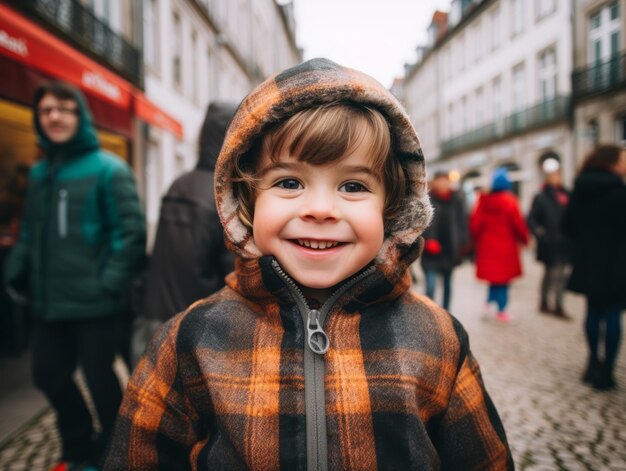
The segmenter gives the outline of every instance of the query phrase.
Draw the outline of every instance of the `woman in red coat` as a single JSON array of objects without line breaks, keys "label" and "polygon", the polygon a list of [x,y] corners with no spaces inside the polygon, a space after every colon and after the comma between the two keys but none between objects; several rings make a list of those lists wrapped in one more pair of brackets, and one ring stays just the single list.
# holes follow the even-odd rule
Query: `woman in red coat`
[{"label": "woman in red coat", "polygon": [[494,172],[491,192],[481,196],[470,219],[470,231],[475,244],[476,264],[476,277],[490,282],[487,304],[493,302],[497,303],[498,309],[497,320],[507,323],[511,320],[506,310],[508,299],[508,286],[511,280],[521,275],[522,270],[519,252],[519,245],[528,243],[528,230],[520,210],[517,199],[511,191],[511,183],[505,168],[499,168]]}]

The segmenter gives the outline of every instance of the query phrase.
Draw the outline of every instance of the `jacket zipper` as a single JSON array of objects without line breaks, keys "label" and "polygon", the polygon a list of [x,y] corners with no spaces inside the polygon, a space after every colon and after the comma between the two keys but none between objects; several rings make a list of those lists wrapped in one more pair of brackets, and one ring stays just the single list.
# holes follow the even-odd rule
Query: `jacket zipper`
[{"label": "jacket zipper", "polygon": [[306,343],[304,347],[304,373],[306,416],[307,466],[308,471],[326,471],[328,467],[327,432],[326,427],[324,375],[324,360],[323,356],[328,350],[330,343],[326,333],[323,329],[325,318],[339,298],[349,289],[375,272],[376,268],[372,266],[340,286],[324,303],[319,310],[309,308],[304,295],[301,290],[288,274],[284,272],[277,261],[273,258],[272,265],[275,272],[283,279],[296,302],[306,330]]},{"label": "jacket zipper", "polygon": [[68,195],[68,190],[63,188],[59,190],[58,207],[57,214],[58,212],[58,229],[59,237],[63,238],[67,237],[67,223],[68,225],[67,217]]}]

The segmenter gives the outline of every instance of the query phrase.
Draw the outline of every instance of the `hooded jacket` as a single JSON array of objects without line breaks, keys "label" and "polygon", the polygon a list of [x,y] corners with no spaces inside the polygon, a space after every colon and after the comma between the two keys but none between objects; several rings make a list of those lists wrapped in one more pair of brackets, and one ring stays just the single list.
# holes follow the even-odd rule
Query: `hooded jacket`
[{"label": "hooded jacket", "polygon": [[571,243],[563,233],[561,227],[562,219],[568,204],[569,192],[562,187],[556,188],[546,183],[539,193],[534,197],[527,220],[528,226],[536,240],[536,259],[548,265],[571,263]]},{"label": "hooded jacket", "polygon": [[430,199],[434,209],[434,216],[431,224],[422,235],[426,240],[433,239],[437,241],[441,250],[437,253],[430,253],[426,249],[421,258],[421,263],[424,270],[430,270],[446,272],[451,270],[462,262],[462,250],[467,247],[469,236],[467,226],[468,217],[466,213],[464,200],[460,193],[456,191],[451,191],[445,194],[440,194],[431,190]]},{"label": "hooded jacket", "polygon": [[[417,137],[405,114],[393,96],[372,78],[324,59],[313,59],[270,78],[244,99],[230,126],[216,169],[216,200],[229,243],[238,255],[235,272],[227,277],[227,287],[172,319],[158,332],[129,382],[105,469],[223,469],[288,470],[447,469],[511,469],[512,463],[501,423],[483,385],[477,363],[470,352],[467,336],[459,322],[427,299],[410,291],[408,268],[422,250],[421,234],[431,218],[424,180],[424,162]],[[296,284],[272,256],[261,256],[247,228],[239,221],[230,178],[235,158],[245,152],[265,129],[304,108],[345,99],[380,109],[390,124],[395,153],[401,159],[411,183],[404,205],[406,211],[390,228],[379,254],[371,264],[337,286],[333,294],[320,306],[309,305]],[[321,349],[322,330],[326,335],[329,350]]]},{"label": "hooded jacket", "polygon": [[215,164],[229,123],[236,109],[235,105],[224,103],[212,103],[208,108],[200,136],[199,157],[196,168],[175,180],[162,200],[158,227],[148,273],[143,311],[145,318],[164,321],[188,307],[192,302],[216,292],[225,285],[224,277],[234,269],[234,255],[225,248],[223,232],[215,204],[213,179]]},{"label": "hooded jacket", "polygon": [[78,106],[79,122],[75,136],[65,144],[57,145],[50,141],[41,129],[35,113],[34,120],[39,145],[45,157],[31,168],[19,239],[9,256],[5,266],[5,283],[18,291],[26,292],[35,315],[46,321],[74,320],[107,317],[119,314],[124,307],[125,291],[131,278],[137,271],[144,259],[145,225],[132,173],[128,165],[118,157],[101,150],[89,111],[81,94],[76,90],[74,98]]},{"label": "hooded jacket", "polygon": [[573,270],[568,283],[568,289],[586,295],[593,306],[626,308],[626,185],[618,175],[608,170],[598,169],[590,169],[585,171],[576,179],[573,193],[563,219],[563,231],[571,238],[573,249]]},{"label": "hooded jacket", "polygon": [[494,284],[506,284],[522,274],[519,245],[528,243],[528,229],[520,211],[518,201],[514,194],[509,191],[497,191],[481,195],[476,207],[470,218],[470,232],[475,244],[476,263],[476,277]]}]

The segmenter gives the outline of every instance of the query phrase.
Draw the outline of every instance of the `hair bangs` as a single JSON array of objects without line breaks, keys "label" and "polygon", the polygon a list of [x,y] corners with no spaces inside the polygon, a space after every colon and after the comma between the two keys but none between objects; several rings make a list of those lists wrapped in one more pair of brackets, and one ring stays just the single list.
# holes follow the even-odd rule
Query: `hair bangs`
[{"label": "hair bangs", "polygon": [[333,103],[312,109],[308,109],[296,114],[269,133],[263,144],[263,151],[267,153],[272,161],[276,161],[283,152],[287,151],[290,156],[312,165],[324,165],[351,155],[365,139],[369,140],[368,157],[376,172],[382,171],[391,151],[391,140],[389,127],[386,120],[379,112],[364,106],[350,103]]}]

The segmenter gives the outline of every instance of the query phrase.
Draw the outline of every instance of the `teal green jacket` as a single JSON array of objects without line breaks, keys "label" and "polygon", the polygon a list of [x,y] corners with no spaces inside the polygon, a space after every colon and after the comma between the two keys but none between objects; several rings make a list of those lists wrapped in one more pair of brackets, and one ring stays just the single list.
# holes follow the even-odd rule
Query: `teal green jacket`
[{"label": "teal green jacket", "polygon": [[35,126],[45,158],[31,168],[28,191],[19,239],[10,254],[5,266],[5,284],[17,291],[26,294],[35,315],[47,321],[90,319],[117,315],[122,311],[130,280],[140,269],[145,257],[145,220],[139,201],[133,175],[128,165],[118,157],[100,149],[90,115],[82,97],[77,95],[80,113],[79,129],[71,141],[60,146],[50,142],[41,130],[35,116]]}]

